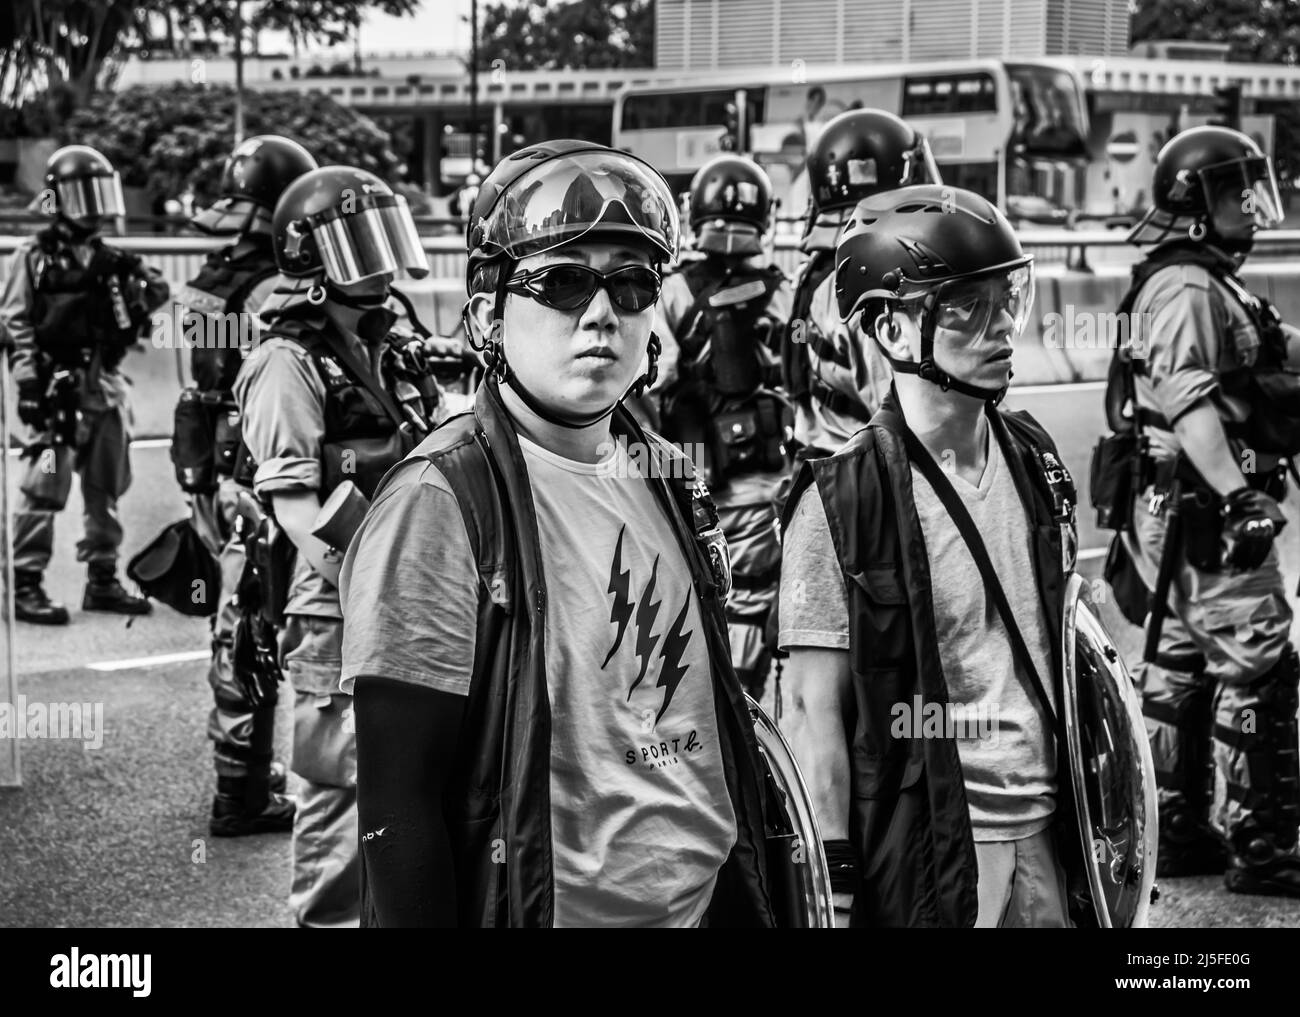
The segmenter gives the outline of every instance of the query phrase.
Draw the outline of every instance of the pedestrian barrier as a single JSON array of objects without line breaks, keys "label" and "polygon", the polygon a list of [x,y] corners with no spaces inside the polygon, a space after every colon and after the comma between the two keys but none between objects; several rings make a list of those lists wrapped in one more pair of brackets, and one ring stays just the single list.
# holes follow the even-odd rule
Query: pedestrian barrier
[{"label": "pedestrian barrier", "polygon": [[[1129,268],[1139,256],[1120,231],[1043,230],[1023,232],[1021,241],[1038,265],[1037,297],[1028,330],[1016,348],[1013,386],[1095,381],[1104,379],[1112,345],[1110,319],[1128,285]],[[133,383],[136,437],[169,436],[172,428],[172,413],[181,385],[181,372],[188,376],[188,355],[171,330],[148,337],[123,365]],[[411,298],[422,321],[441,336],[457,332],[464,300],[464,243],[459,236],[423,237],[431,275],[423,280],[405,280],[398,284]],[[1270,231],[1260,235],[1255,253],[1243,273],[1257,291],[1275,303],[1284,320],[1300,323],[1300,231]],[[130,236],[112,239],[123,248],[137,253],[161,271],[174,288],[196,274],[215,241],[205,237]],[[791,274],[803,256],[793,235],[777,236],[773,259]],[[9,256],[25,238],[0,235],[0,286],[8,272]]]}]

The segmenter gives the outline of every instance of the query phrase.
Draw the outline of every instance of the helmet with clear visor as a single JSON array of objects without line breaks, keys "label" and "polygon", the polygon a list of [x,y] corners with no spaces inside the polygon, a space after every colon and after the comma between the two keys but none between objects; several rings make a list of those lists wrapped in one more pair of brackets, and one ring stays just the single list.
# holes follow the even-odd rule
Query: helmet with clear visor
[{"label": "helmet with clear visor", "polygon": [[480,266],[492,260],[517,260],[584,239],[620,240],[651,249],[656,261],[671,261],[677,256],[680,220],[669,185],[653,167],[634,156],[592,143],[565,140],[526,147],[501,161],[480,187],[467,228],[467,286]]},{"label": "helmet with clear visor", "polygon": [[203,232],[215,235],[231,235],[249,231],[255,221],[268,223],[282,194],[293,181],[318,167],[316,160],[299,144],[287,138],[274,135],[259,135],[245,140],[234,149],[224,165],[219,187],[220,196],[212,206],[197,213],[191,220],[192,225]]},{"label": "helmet with clear visor", "polygon": [[920,362],[898,360],[881,344],[895,371],[917,374],[944,387],[985,399],[1000,399],[1006,388],[994,390],[964,382],[938,367],[934,359],[935,343],[979,343],[994,335],[1021,336],[1034,304],[1035,284],[1032,257],[1025,254],[1010,224],[994,205],[975,193],[954,187],[921,185],[876,194],[857,204],[845,226],[836,250],[835,291],[842,320],[878,340],[874,315],[900,310],[913,320],[921,337]]},{"label": "helmet with clear visor", "polygon": [[1133,244],[1158,243],[1185,230],[1196,240],[1208,236],[1213,239],[1248,238],[1257,230],[1275,227],[1284,219],[1279,190],[1271,161],[1251,138],[1239,131],[1220,126],[1203,126],[1184,131],[1167,142],[1158,155],[1153,180],[1153,206],[1129,235]]},{"label": "helmet with clear visor", "polygon": [[54,193],[58,215],[79,223],[96,222],[103,218],[125,215],[125,206],[120,177],[106,157],[94,148],[80,145],[73,145],[57,149],[46,163],[45,184]]},{"label": "helmet with clear visor", "polygon": [[320,276],[337,285],[351,285],[379,275],[407,273],[418,279],[428,274],[428,265],[407,201],[373,173],[352,167],[330,166],[306,173],[287,187],[276,206],[272,226],[276,263],[281,273],[292,278]]},{"label": "helmet with clear visor", "polygon": [[722,254],[753,255],[762,251],[762,236],[770,228],[773,205],[772,187],[766,172],[750,159],[735,155],[719,155],[698,170],[692,181],[689,192],[690,225],[695,234],[695,244],[702,251]]}]

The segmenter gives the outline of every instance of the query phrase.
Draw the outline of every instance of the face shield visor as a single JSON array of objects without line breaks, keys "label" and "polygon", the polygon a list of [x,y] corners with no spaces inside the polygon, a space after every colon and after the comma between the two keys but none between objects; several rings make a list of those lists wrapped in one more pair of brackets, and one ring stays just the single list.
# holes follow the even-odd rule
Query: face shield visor
[{"label": "face shield visor", "polygon": [[489,254],[500,252],[515,260],[574,242],[597,230],[601,238],[620,235],[639,246],[650,245],[667,261],[676,257],[679,239],[678,216],[674,199],[664,179],[649,167],[622,153],[591,151],[545,161],[515,180],[480,224],[482,249]]},{"label": "face shield visor", "polygon": [[1243,226],[1264,229],[1275,227],[1283,221],[1282,204],[1271,161],[1265,157],[1251,157],[1213,165],[1198,171],[1207,206],[1211,211],[1211,220],[1217,232],[1225,234],[1241,230]]},{"label": "face shield visor", "polygon": [[[378,275],[408,273],[415,278],[423,278],[429,271],[417,230],[405,198],[399,195],[369,194],[351,199],[342,206],[307,218],[307,227],[312,240],[317,246],[327,278],[336,284],[351,285]],[[287,253],[292,259],[297,253],[297,243],[290,242]]]},{"label": "face shield visor", "polygon": [[929,334],[937,342],[942,338],[974,345],[1007,330],[1013,342],[1022,335],[1033,307],[1035,294],[1035,275],[1031,260],[1013,266],[977,276],[957,279],[909,295],[905,283],[900,297],[902,309],[911,317],[922,335]]},{"label": "face shield visor", "polygon": [[108,175],[86,176],[59,180],[56,184],[59,211],[64,217],[75,221],[97,219],[125,215],[125,207],[119,173]]}]

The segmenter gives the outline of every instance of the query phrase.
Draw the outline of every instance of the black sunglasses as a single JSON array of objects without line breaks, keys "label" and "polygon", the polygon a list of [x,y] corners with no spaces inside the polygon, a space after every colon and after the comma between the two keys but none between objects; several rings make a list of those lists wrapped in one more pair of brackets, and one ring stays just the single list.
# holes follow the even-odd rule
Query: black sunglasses
[{"label": "black sunglasses", "polygon": [[593,298],[598,289],[604,288],[617,307],[626,312],[639,312],[653,305],[659,294],[662,280],[659,273],[647,267],[632,265],[604,274],[583,265],[563,264],[546,267],[510,278],[506,286],[507,292],[531,296],[545,306],[564,311],[572,311],[585,307]]}]

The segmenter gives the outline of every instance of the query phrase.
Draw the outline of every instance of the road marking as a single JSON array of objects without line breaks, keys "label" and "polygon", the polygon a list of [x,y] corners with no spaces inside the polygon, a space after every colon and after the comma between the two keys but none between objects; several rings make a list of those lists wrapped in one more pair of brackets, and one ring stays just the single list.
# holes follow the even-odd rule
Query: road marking
[{"label": "road marking", "polygon": [[1105,556],[1108,552],[1108,548],[1091,548],[1081,550],[1077,553],[1076,560],[1080,561],[1096,559]]},{"label": "road marking", "polygon": [[1019,394],[1028,395],[1034,395],[1057,394],[1073,392],[1098,391],[1104,390],[1106,381],[1090,381],[1086,382],[1035,385],[1013,386],[1008,390],[1008,397]]},{"label": "road marking", "polygon": [[211,655],[210,650],[202,650],[160,655],[149,657],[91,663],[86,665],[89,669],[104,672],[118,671],[177,663],[191,662],[209,659]]},{"label": "road marking", "polygon": [[[133,440],[130,444],[131,449],[156,449],[169,448],[172,443],[172,438],[150,438]],[[24,451],[21,447],[12,447],[7,450],[8,457],[20,457]]]}]

